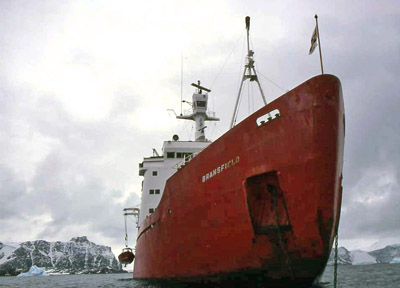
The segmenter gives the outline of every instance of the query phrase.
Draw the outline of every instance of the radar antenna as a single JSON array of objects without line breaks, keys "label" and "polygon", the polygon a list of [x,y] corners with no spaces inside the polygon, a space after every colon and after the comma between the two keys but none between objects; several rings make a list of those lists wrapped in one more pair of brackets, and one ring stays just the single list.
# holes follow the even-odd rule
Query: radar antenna
[{"label": "radar antenna", "polygon": [[205,133],[204,131],[207,126],[205,126],[205,121],[219,121],[219,118],[214,117],[214,113],[207,113],[208,103],[208,94],[211,90],[200,85],[200,80],[197,84],[193,83],[191,85],[197,89],[192,96],[192,103],[185,100],[181,101],[188,104],[192,107],[192,112],[188,114],[177,116],[175,117],[178,119],[190,120],[195,121],[195,141],[209,141],[205,137]]},{"label": "radar antenna", "polygon": [[202,90],[205,90],[207,92],[211,92],[211,90],[204,87],[200,86],[200,82],[198,79],[198,84],[192,83],[191,86],[193,86],[199,89],[199,94],[202,94]]}]

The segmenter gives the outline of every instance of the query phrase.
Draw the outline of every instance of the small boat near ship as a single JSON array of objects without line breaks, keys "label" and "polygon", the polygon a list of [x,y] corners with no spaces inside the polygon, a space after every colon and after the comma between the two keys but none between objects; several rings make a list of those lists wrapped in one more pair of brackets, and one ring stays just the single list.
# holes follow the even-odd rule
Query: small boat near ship
[{"label": "small boat near ship", "polygon": [[[311,78],[255,112],[235,126],[232,117],[232,128],[212,143],[205,136],[205,121],[218,121],[214,114],[208,112],[208,94],[210,90],[197,84],[192,84],[196,89],[192,97],[192,111],[177,118],[196,122],[195,141],[180,141],[178,136],[164,142],[162,155],[155,153],[139,164],[139,175],[143,176],[142,193],[133,277],[137,279],[196,284],[221,284],[232,283],[236,286],[250,287],[255,285],[270,286],[308,287],[320,277],[327,262],[339,222],[341,204],[344,137],[344,107],[340,80],[336,76],[324,74]],[[249,48],[243,80],[258,81],[254,67],[253,52]],[[250,19],[246,18],[247,38],[249,34]]]},{"label": "small boat near ship", "polygon": [[[136,207],[131,207],[133,208],[125,208],[123,209],[124,213],[125,239],[125,248],[123,248],[121,253],[119,254],[118,259],[120,263],[126,267],[128,265],[132,263],[135,257],[135,256],[132,249],[128,246],[128,232],[127,217],[129,216],[133,216],[136,218],[136,222],[137,222],[140,211],[140,209]],[[138,227],[138,223],[136,228],[137,229]]]},{"label": "small boat near ship", "polygon": [[127,265],[132,263],[135,257],[133,253],[131,248],[127,247],[125,249],[124,247],[121,253],[118,257],[118,259],[121,264],[126,266]]}]

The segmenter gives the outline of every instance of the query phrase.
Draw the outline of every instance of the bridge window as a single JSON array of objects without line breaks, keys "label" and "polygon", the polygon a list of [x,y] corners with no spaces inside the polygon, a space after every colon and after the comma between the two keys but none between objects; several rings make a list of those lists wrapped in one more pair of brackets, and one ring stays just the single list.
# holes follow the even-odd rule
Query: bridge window
[{"label": "bridge window", "polygon": [[149,194],[154,194],[155,193],[154,189],[150,189],[149,192]]},{"label": "bridge window", "polygon": [[160,189],[155,189],[155,194],[160,194]]},{"label": "bridge window", "polygon": [[150,208],[149,211],[149,213],[153,213],[155,210],[152,208]]},{"label": "bridge window", "polygon": [[181,152],[177,152],[176,154],[176,158],[184,158],[185,153]]},{"label": "bridge window", "polygon": [[175,158],[175,153],[173,152],[167,152],[167,158]]},{"label": "bridge window", "polygon": [[206,106],[206,102],[204,101],[196,101],[197,107],[205,108]]},{"label": "bridge window", "polygon": [[158,172],[157,174],[157,171],[152,171],[152,176],[157,176]]}]

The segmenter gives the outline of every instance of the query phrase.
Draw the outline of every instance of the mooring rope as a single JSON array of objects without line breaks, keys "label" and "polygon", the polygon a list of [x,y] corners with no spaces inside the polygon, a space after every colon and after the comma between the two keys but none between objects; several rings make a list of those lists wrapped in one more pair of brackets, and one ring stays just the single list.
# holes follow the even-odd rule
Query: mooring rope
[{"label": "mooring rope", "polygon": [[336,231],[335,242],[335,249],[334,254],[335,252],[334,259],[334,288],[338,287],[337,286],[337,269],[338,253],[338,230]]}]

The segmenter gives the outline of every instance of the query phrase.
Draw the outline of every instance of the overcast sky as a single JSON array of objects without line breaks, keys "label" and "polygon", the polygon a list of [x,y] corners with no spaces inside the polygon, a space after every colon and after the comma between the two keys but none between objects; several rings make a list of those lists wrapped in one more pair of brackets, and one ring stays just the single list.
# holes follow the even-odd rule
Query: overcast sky
[{"label": "overcast sky", "polygon": [[[124,234],[122,208],[140,203],[140,180],[137,164],[155,148],[160,151],[163,142],[178,133],[182,141],[194,137],[192,123],[179,122],[167,108],[180,112],[181,82],[181,62],[183,69],[183,98],[189,100],[193,91],[189,84],[200,79],[203,85],[212,88],[210,106],[222,120],[218,123],[212,123],[206,131],[208,138],[216,139],[228,128],[243,67],[245,52],[244,16],[251,15],[251,42],[255,51],[256,64],[267,100],[271,101],[320,72],[318,50],[308,56],[311,35],[315,25],[314,15],[318,13],[325,72],[338,76],[342,82],[346,114],[346,127],[343,204],[340,226],[340,244],[350,248],[370,245],[377,241],[400,243],[400,133],[398,79],[400,71],[400,6],[398,1],[174,1],[0,1],[0,241],[22,241],[40,239],[65,241],[75,236],[85,235],[92,241],[112,247],[116,255],[123,245]],[[256,87],[246,87],[238,117],[242,118],[261,107],[261,100]]]}]

